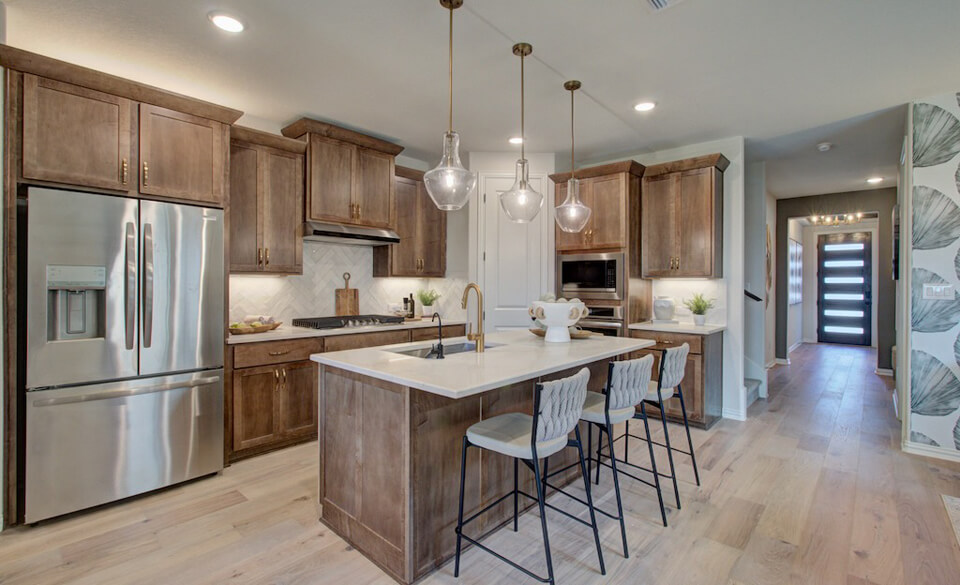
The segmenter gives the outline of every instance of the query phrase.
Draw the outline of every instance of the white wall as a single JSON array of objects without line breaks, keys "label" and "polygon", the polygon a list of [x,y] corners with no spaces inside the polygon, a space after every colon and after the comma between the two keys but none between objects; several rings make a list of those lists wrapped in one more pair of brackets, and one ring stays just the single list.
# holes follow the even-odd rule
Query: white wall
[{"label": "white wall", "polygon": [[777,202],[775,197],[771,193],[766,193],[766,229],[767,233],[765,247],[765,252],[769,266],[769,288],[764,299],[765,311],[765,365],[768,369],[776,362],[776,281],[775,277],[776,271],[776,256],[775,252],[776,232]]},{"label": "white wall", "polygon": [[[803,304],[798,303],[788,305],[787,334],[787,341],[788,353],[797,347],[803,340]],[[803,227],[799,220],[795,219],[788,219],[788,239],[796,241],[804,245],[804,256],[808,253],[806,246],[803,242]],[[803,277],[807,281],[808,273],[805,265]],[[788,266],[784,266],[782,270],[788,270]],[[806,299],[806,291],[804,291],[804,298]]]},{"label": "white wall", "polygon": [[[880,236],[878,220],[869,220],[850,228],[836,228],[808,225],[803,227],[803,277],[802,330],[802,341],[808,343],[816,343],[818,322],[817,291],[818,258],[817,245],[819,235],[827,233],[842,233],[869,232],[871,236],[871,258],[872,266],[871,285],[875,297],[879,282],[879,272],[878,268],[880,260],[878,240]],[[871,322],[871,346],[877,347],[878,303],[873,302],[871,306],[872,317]]]},{"label": "white wall", "polygon": [[[744,285],[745,177],[744,137],[733,137],[654,152],[639,153],[615,160],[632,159],[646,165],[650,165],[720,152],[730,160],[730,165],[724,174],[723,262],[724,278],[715,280],[695,279],[666,279],[653,281],[653,295],[670,295],[679,300],[701,291],[717,300],[717,308],[708,313],[708,322],[725,323],[723,358],[723,417],[741,420],[746,419],[746,395],[744,385],[744,307],[742,302]],[[581,166],[592,166],[613,160],[584,162]],[[690,312],[681,309],[678,301],[678,317],[687,317]]]},{"label": "white wall", "polygon": [[[766,234],[765,225],[767,212],[766,175],[766,162],[745,164],[744,217],[744,289],[762,298],[765,294],[766,266]],[[760,380],[759,396],[763,397],[767,396],[767,385],[765,363],[765,314],[763,301],[757,302],[743,295],[742,300],[744,307],[744,377]]]}]

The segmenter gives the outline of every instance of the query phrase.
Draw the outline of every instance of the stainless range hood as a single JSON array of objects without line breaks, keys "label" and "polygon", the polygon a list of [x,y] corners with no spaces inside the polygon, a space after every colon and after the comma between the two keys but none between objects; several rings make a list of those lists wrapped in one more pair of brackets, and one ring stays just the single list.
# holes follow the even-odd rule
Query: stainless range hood
[{"label": "stainless range hood", "polygon": [[309,221],[304,223],[304,241],[318,241],[349,245],[375,246],[392,244],[401,242],[399,236],[394,230],[351,226],[336,224]]}]

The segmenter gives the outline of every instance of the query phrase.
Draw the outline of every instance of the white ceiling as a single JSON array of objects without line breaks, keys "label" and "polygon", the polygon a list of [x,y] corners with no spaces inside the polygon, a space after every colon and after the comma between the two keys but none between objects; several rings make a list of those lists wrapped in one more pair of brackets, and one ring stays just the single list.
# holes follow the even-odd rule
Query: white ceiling
[{"label": "white ceiling", "polygon": [[[655,15],[644,0],[468,0],[455,16],[455,124],[466,151],[502,151],[510,148],[506,140],[519,132],[519,59],[510,53],[513,42],[528,41],[535,47],[527,68],[527,141],[530,151],[559,153],[559,169],[569,152],[569,99],[561,84],[572,77],[584,82],[577,104],[578,164],[737,135],[745,136],[752,160],[771,158],[769,188],[780,196],[852,189],[846,183],[875,171],[891,174],[900,140],[880,148],[871,137],[893,138],[891,109],[917,98],[960,89],[960,3],[956,0],[688,0]],[[13,45],[247,111],[244,123],[273,130],[305,114],[329,120],[400,142],[410,156],[433,162],[446,121],[447,15],[436,0],[373,1],[339,0],[7,0],[7,41]],[[247,31],[235,36],[212,28],[205,15],[216,8],[236,15],[247,23]],[[823,138],[810,128],[838,131],[833,159],[812,159],[813,145]],[[655,111],[638,115],[631,106],[646,99],[659,103]],[[877,111],[873,118],[839,122]],[[844,158],[862,148],[872,152]],[[810,176],[835,173],[818,181]]]}]

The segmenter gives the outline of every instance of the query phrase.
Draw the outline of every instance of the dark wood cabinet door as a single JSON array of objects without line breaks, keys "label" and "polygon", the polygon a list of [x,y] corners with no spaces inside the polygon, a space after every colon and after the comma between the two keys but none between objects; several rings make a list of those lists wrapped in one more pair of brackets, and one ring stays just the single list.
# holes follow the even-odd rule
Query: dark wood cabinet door
[{"label": "dark wood cabinet door", "polygon": [[233,374],[233,449],[238,451],[270,443],[279,439],[279,404],[280,368],[273,366],[238,369]]},{"label": "dark wood cabinet door", "polygon": [[355,223],[352,198],[353,178],[356,155],[356,146],[326,139],[316,135],[311,135],[308,153],[308,199],[306,207],[306,214],[310,220],[346,223]]},{"label": "dark wood cabinet door", "polygon": [[255,147],[234,142],[231,146],[230,174],[230,272],[259,272],[262,252],[261,234],[262,230],[259,191],[259,150]]},{"label": "dark wood cabinet door", "polygon": [[263,162],[263,194],[262,219],[263,231],[262,244],[264,251],[262,268],[264,272],[284,274],[302,274],[302,241],[301,232],[303,221],[303,190],[304,186],[303,171],[304,156],[296,153],[290,153],[264,146],[260,151]]},{"label": "dark wood cabinet door", "polygon": [[677,202],[680,185],[680,177],[677,172],[653,177],[644,177],[642,181],[641,210],[641,252],[642,274],[645,278],[668,276],[676,276],[674,269],[677,252]]},{"label": "dark wood cabinet door", "polygon": [[607,249],[624,248],[626,244],[626,177],[623,173],[614,175],[593,178],[589,181],[588,204],[592,210],[591,216],[586,229],[590,230],[587,242],[590,249]]},{"label": "dark wood cabinet door", "polygon": [[714,241],[714,209],[713,168],[701,168],[680,173],[680,184],[677,213],[679,226],[678,257],[677,268],[673,271],[675,276],[688,277],[713,277],[714,259],[713,245]]},{"label": "dark wood cabinet door", "polygon": [[420,246],[420,276],[429,277],[444,277],[446,270],[446,227],[447,221],[446,212],[438,209],[427,192],[423,183],[417,184],[419,207],[418,238]]},{"label": "dark wood cabinet door", "polygon": [[139,111],[140,142],[139,163],[140,192],[148,195],[199,202],[221,206],[223,202],[226,127],[222,123],[147,104],[140,104]]},{"label": "dark wood cabinet door", "polygon": [[315,434],[317,433],[318,409],[317,401],[318,389],[318,365],[310,360],[285,364],[281,368],[280,417],[280,432],[283,438]]},{"label": "dark wood cabinet door", "polygon": [[[590,227],[586,227],[580,232],[572,233],[564,231],[555,225],[555,234],[556,248],[558,252],[583,250],[585,244],[584,239],[585,231]],[[565,200],[567,193],[567,185],[564,181],[555,185],[555,206],[560,204]],[[587,188],[588,180],[581,180],[580,190],[582,200]],[[591,209],[591,219],[595,210]]]},{"label": "dark wood cabinet door", "polygon": [[418,182],[407,178],[398,176],[395,180],[396,204],[396,230],[400,238],[400,242],[391,246],[390,252],[392,261],[391,276],[419,276],[420,243],[418,230],[419,204]]},{"label": "dark wood cabinet door", "polygon": [[390,228],[394,227],[394,211],[395,207],[394,194],[394,157],[388,154],[358,147],[353,197],[353,201],[357,208],[357,216],[352,222],[360,225],[373,227]]},{"label": "dark wood cabinet door", "polygon": [[126,99],[31,75],[23,75],[23,154],[22,175],[26,178],[83,186],[127,191],[135,180],[135,164],[131,158],[131,102]]}]

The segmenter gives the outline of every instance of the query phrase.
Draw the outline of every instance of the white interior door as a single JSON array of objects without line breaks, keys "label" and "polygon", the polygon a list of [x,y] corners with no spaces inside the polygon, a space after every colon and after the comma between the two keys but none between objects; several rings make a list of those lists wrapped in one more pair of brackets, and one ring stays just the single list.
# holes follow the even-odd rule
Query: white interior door
[{"label": "white interior door", "polygon": [[547,292],[553,292],[554,254],[553,245],[552,184],[545,175],[530,176],[531,185],[545,197],[544,205],[536,219],[527,225],[510,222],[499,204],[499,194],[511,187],[514,181],[514,174],[490,174],[480,173],[480,201],[482,209],[480,220],[479,276],[485,296],[485,315],[484,326],[487,331],[530,327],[530,320],[527,310],[531,302]]}]

